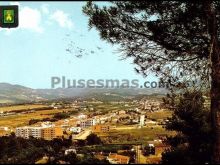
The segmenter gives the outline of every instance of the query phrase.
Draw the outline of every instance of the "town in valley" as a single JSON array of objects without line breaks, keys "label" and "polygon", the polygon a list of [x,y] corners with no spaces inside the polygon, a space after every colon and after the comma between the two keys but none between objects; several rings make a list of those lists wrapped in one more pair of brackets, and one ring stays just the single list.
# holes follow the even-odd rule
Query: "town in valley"
[{"label": "town in valley", "polygon": [[[95,158],[102,160],[105,160],[110,163],[124,164],[133,163],[159,163],[161,160],[161,153],[170,147],[164,142],[168,136],[172,136],[176,132],[167,131],[164,127],[172,113],[163,103],[162,96],[156,94],[148,95],[141,95],[125,98],[127,99],[115,99],[116,94],[110,92],[102,93],[103,97],[108,96],[106,99],[97,99],[97,97],[84,98],[76,97],[77,98],[60,99],[48,101],[41,101],[23,104],[2,104],[0,108],[0,130],[1,136],[9,136],[12,134],[18,138],[29,139],[31,138],[42,139],[49,141],[56,139],[71,139],[73,145],[66,147],[62,147],[63,154],[67,154],[69,152],[73,152],[77,155],[83,155],[81,151],[85,149],[91,150]],[[95,135],[100,139],[101,143],[99,144],[88,145],[87,143],[82,144],[90,135]],[[46,153],[42,158],[36,161],[36,163],[44,162],[45,164],[48,160],[48,156]]]}]

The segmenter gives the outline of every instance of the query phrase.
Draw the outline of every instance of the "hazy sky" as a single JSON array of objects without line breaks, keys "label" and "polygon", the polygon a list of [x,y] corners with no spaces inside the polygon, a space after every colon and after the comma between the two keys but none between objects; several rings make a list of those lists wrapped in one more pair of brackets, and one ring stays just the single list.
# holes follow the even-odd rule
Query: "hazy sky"
[{"label": "hazy sky", "polygon": [[[17,4],[19,5],[19,27],[15,29],[4,29],[0,28],[0,82],[4,82],[23,85],[28,87],[37,88],[50,88],[51,84],[51,77],[54,76],[60,77],[65,76],[70,79],[138,79],[143,82],[142,76],[135,73],[134,69],[135,65],[133,64],[131,59],[120,61],[121,56],[112,45],[100,39],[98,32],[94,29],[88,31],[88,18],[82,12],[82,7],[86,2],[22,2],[16,3],[4,2],[0,2],[0,5]],[[80,50],[83,55],[80,59],[75,56],[80,54]],[[152,76],[144,80],[152,80]],[[100,4],[104,2],[96,2]]]}]

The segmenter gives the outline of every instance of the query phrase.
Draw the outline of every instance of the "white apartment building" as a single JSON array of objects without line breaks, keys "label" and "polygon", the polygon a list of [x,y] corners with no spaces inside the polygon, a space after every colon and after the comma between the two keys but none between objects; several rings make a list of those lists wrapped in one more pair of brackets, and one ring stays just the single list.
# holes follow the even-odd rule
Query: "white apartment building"
[{"label": "white apartment building", "polygon": [[41,132],[42,128],[43,127],[32,127],[30,130],[31,134],[30,132],[30,136],[34,137],[35,138],[40,138],[43,136],[41,134],[42,130]]},{"label": "white apartment building", "polygon": [[41,131],[42,127],[30,127],[24,126],[26,127],[20,127],[16,128],[15,136],[16,135],[18,137],[26,138],[27,139],[32,136],[32,137],[37,138],[41,138]]},{"label": "white apartment building", "polygon": [[20,137],[28,139],[30,135],[30,128],[28,127],[20,127],[16,128],[15,136],[16,135],[18,137]]},{"label": "white apartment building", "polygon": [[84,120],[80,121],[80,127],[82,128],[91,127],[89,126],[94,126],[96,124],[96,120],[94,119],[86,119],[88,120]]},{"label": "white apartment building", "polygon": [[143,127],[145,122],[145,115],[141,115],[140,118],[140,127]]}]

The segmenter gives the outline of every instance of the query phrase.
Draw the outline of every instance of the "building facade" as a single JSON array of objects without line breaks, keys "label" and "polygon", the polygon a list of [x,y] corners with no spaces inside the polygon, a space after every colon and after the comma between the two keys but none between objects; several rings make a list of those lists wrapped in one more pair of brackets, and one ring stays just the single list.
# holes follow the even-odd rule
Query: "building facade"
[{"label": "building facade", "polygon": [[55,138],[61,138],[63,135],[63,131],[61,127],[52,127],[50,128],[43,128],[42,131],[42,138],[46,140],[51,140]]},{"label": "building facade", "polygon": [[62,128],[58,127],[29,127],[25,126],[27,127],[20,127],[16,128],[16,130],[15,134],[17,137],[21,137],[27,139],[29,139],[31,137],[38,138],[38,139],[42,138],[46,140],[53,140],[51,139],[62,137],[63,133],[63,132]]},{"label": "building facade", "polygon": [[92,127],[92,132],[96,133],[109,132],[110,130],[110,126],[106,125],[96,125]]},{"label": "building facade", "polygon": [[96,123],[95,119],[86,119],[88,120],[84,120],[80,121],[80,127],[83,128],[94,126]]},{"label": "building facade", "polygon": [[42,128],[40,127],[20,127],[16,128],[15,136],[16,135],[17,137],[21,137],[27,139],[30,137],[39,138],[41,138],[41,132]]},{"label": "building facade", "polygon": [[141,115],[140,118],[140,127],[143,127],[145,123],[145,115]]}]

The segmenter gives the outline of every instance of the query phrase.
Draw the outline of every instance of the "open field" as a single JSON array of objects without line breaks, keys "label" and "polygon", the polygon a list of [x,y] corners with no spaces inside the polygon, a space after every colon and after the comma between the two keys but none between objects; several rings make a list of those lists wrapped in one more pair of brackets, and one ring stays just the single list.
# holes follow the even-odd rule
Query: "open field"
[{"label": "open field", "polygon": [[119,144],[140,143],[145,144],[146,142],[150,140],[156,139],[158,138],[157,135],[173,135],[176,133],[165,130],[162,126],[155,125],[157,126],[146,126],[142,128],[139,128],[135,125],[131,126],[123,126],[117,127],[111,130],[110,132],[106,133],[100,133],[98,134],[102,139],[108,143],[121,143]]},{"label": "open field", "polygon": [[161,119],[167,119],[167,118],[172,116],[172,111],[168,110],[159,110],[161,111],[150,112],[146,112],[146,116],[148,119],[152,119],[156,120]]},{"label": "open field", "polygon": [[14,106],[0,107],[0,112],[8,112],[12,111],[23,110],[28,109],[26,110],[37,108],[42,108],[47,107],[49,106],[38,104],[40,105],[36,104],[32,104],[30,105],[18,105]]},{"label": "open field", "polygon": [[55,113],[61,112],[63,111],[62,109],[58,110],[56,109],[52,109],[54,110],[47,110],[37,111],[32,113],[24,114],[20,114],[11,116],[3,117],[0,118],[0,126],[10,127],[15,128],[15,127],[28,125],[29,120],[32,119],[40,119],[53,117],[51,116]]}]

